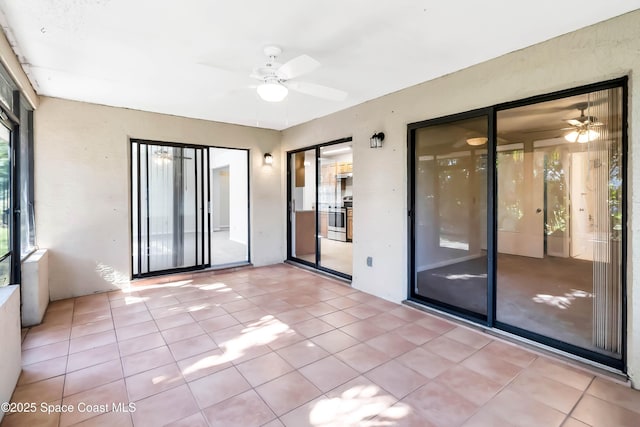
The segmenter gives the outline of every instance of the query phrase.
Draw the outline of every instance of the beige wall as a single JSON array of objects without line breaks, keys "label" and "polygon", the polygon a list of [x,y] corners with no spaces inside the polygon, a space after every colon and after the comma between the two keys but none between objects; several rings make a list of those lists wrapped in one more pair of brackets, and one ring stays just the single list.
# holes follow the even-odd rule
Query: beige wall
[{"label": "beige wall", "polygon": [[[49,249],[49,272],[51,300],[100,292],[126,285],[131,275],[129,168],[129,138],[133,138],[250,149],[251,257],[255,266],[281,262],[284,252],[282,206],[278,153],[280,132],[103,106],[51,98],[40,97],[40,105],[35,114],[35,194],[37,241],[39,247]],[[264,152],[274,152],[274,166],[263,166]]]},{"label": "beige wall", "polygon": [[[640,10],[623,16],[478,65],[283,131],[282,154],[289,150],[353,135],[354,178],[353,183],[354,230],[354,254],[353,287],[396,301],[406,299],[408,278],[407,221],[407,124],[504,102],[629,75],[629,159],[628,192],[629,196],[628,271],[628,371],[636,387],[640,386],[640,183],[639,133],[634,129],[640,129],[640,89],[635,76],[640,70]],[[368,138],[376,131],[383,131],[386,137],[383,149],[368,149]],[[366,256],[373,256],[373,267],[366,267]],[[282,172],[281,185],[284,191],[287,176]],[[286,208],[282,205],[281,216]]]}]

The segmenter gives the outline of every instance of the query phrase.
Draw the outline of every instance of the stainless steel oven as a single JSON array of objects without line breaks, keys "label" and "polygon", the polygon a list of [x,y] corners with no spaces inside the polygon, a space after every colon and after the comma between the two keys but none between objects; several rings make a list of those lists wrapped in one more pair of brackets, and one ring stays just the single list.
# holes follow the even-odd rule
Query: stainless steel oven
[{"label": "stainless steel oven", "polygon": [[346,209],[342,207],[329,207],[328,214],[328,221],[327,238],[329,239],[341,241],[346,241]]}]

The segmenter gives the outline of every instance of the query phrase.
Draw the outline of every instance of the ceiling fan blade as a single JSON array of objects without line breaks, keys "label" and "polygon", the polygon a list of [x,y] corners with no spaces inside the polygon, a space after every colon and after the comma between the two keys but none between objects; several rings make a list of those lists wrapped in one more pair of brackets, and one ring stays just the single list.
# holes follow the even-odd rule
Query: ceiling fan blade
[{"label": "ceiling fan blade", "polygon": [[288,80],[304,74],[310,73],[320,66],[320,63],[311,57],[307,55],[303,54],[287,62],[280,67],[277,71],[278,73],[283,79]]},{"label": "ceiling fan blade", "polygon": [[572,126],[580,127],[584,125],[584,123],[579,120],[575,119],[570,119],[565,121]]},{"label": "ceiling fan blade", "polygon": [[301,93],[325,99],[336,101],[341,101],[345,100],[348,94],[341,90],[317,84],[305,82],[288,82],[288,87]]}]

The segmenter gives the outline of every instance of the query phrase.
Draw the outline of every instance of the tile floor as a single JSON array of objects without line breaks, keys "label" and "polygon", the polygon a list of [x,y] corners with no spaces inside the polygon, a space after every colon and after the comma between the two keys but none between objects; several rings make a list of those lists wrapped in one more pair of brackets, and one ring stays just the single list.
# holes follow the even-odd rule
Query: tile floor
[{"label": "tile floor", "polygon": [[[640,393],[620,384],[422,312],[358,292],[338,282],[285,264],[215,275],[198,275],[190,279],[77,298],[51,303],[42,325],[23,331],[23,371],[13,397],[13,402],[36,402],[37,412],[6,415],[1,426],[222,426],[226,427],[381,426],[566,426],[637,426],[640,418]],[[41,412],[42,404],[72,406],[75,412]],[[122,411],[132,402],[135,412]]]}]

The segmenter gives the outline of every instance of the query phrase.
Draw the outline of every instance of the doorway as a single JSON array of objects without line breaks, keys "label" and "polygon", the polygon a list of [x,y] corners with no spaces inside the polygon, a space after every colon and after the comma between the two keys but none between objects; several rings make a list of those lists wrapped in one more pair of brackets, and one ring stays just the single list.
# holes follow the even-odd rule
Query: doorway
[{"label": "doorway", "polygon": [[132,248],[132,277],[140,277],[248,263],[248,152],[244,150],[208,147],[140,140],[131,140]]},{"label": "doorway", "polygon": [[288,153],[288,259],[350,279],[352,274],[352,244],[354,236],[353,205],[353,156],[350,137],[313,147]]}]

